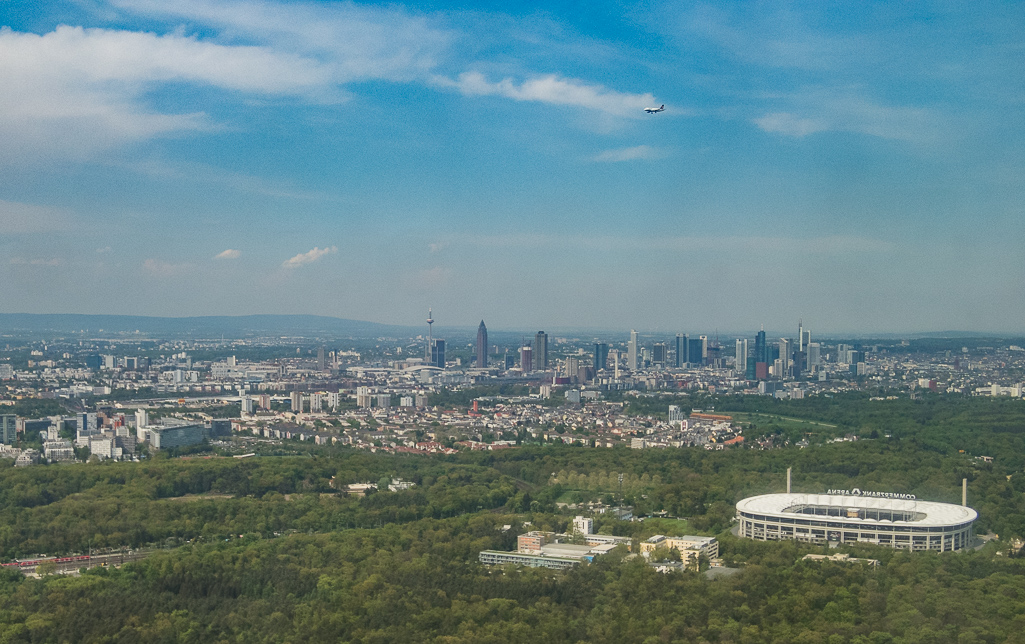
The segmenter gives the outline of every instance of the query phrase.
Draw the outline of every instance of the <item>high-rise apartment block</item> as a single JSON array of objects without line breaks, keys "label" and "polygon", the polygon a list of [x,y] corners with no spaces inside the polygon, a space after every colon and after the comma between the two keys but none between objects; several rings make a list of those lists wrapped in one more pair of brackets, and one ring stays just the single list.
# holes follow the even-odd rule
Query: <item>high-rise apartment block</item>
[{"label": "high-rise apartment block", "polygon": [[0,442],[7,445],[13,445],[17,443],[17,416],[14,414],[2,414],[0,417]]}]

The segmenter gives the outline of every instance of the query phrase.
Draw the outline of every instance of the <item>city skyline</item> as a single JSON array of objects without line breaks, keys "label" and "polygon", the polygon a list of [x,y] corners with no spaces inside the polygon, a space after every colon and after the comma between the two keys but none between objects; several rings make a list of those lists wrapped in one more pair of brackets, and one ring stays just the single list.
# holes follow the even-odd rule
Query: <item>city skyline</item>
[{"label": "city skyline", "polygon": [[687,330],[729,325],[789,329],[801,315],[835,334],[1025,331],[1025,236],[1020,48],[1025,16],[1012,5],[990,2],[968,6],[919,4],[828,7],[819,3],[594,5],[584,16],[575,5],[551,3],[543,11],[509,3],[484,11],[457,2],[408,4],[101,0],[0,5],[0,137],[0,310],[11,313],[80,312],[162,316],[308,313],[415,327],[430,305],[467,327],[484,317],[497,329],[606,327]]}]

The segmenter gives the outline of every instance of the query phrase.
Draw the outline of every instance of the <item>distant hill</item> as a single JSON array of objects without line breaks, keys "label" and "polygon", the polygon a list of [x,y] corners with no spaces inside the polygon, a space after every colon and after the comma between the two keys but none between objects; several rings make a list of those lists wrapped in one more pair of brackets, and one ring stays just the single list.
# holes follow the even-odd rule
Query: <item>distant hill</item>
[{"label": "distant hill", "polygon": [[114,315],[50,314],[0,313],[0,334],[32,332],[104,334],[132,334],[166,336],[186,336],[207,338],[264,335],[371,337],[386,335],[408,336],[419,332],[409,327],[315,315],[260,315],[238,316],[160,317]]}]

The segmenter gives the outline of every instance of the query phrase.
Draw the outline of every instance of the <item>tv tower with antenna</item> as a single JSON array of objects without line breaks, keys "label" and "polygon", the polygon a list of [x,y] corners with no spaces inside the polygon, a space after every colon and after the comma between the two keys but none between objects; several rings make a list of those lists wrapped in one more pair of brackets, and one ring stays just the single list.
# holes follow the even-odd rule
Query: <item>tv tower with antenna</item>
[{"label": "tv tower with antenna", "polygon": [[429,331],[425,354],[425,360],[427,364],[431,364],[431,351],[433,343],[432,327],[433,321],[432,310],[430,307],[427,320]]}]

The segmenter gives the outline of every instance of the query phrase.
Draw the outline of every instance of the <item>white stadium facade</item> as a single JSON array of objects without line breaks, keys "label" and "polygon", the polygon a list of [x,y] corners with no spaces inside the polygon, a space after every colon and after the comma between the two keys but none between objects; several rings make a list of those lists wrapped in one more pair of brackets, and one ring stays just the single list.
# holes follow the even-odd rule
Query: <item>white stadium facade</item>
[{"label": "white stadium facade", "polygon": [[871,492],[856,490],[831,490],[825,494],[783,493],[761,495],[744,499],[736,505],[740,536],[760,540],[794,540],[813,543],[869,543],[896,548],[918,551],[957,551],[971,546],[973,541],[973,523],[977,518],[977,512],[967,506],[917,500],[914,495]]}]

